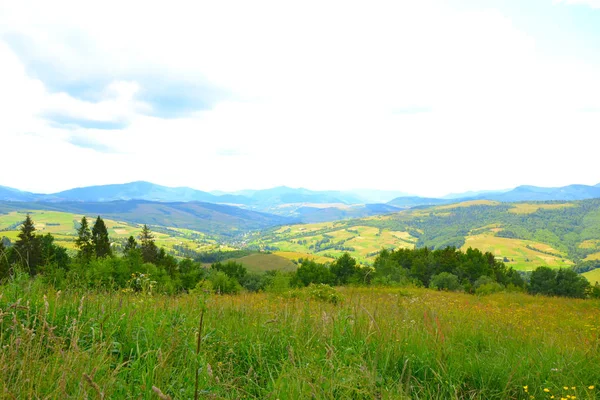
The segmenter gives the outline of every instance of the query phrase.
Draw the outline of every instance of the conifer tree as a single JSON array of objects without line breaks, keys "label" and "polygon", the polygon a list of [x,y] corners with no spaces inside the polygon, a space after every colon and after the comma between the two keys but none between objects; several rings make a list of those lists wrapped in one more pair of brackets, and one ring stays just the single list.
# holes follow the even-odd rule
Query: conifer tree
[{"label": "conifer tree", "polygon": [[139,237],[141,244],[141,248],[142,258],[144,262],[152,263],[156,263],[158,255],[158,249],[154,241],[154,237],[149,229],[145,223]]},{"label": "conifer tree", "polygon": [[137,242],[133,236],[130,236],[127,241],[125,245],[123,250],[124,254],[128,254],[133,250],[137,249],[139,247],[138,246]]},{"label": "conifer tree", "polygon": [[98,216],[95,222],[91,232],[91,239],[94,251],[96,258],[103,258],[111,256],[110,242],[108,232],[106,226],[104,222],[100,216]]},{"label": "conifer tree", "polygon": [[77,231],[78,238],[77,238],[75,243],[78,250],[78,258],[85,262],[89,262],[91,258],[94,253],[94,249],[92,241],[92,236],[88,224],[87,219],[84,215],[81,221],[80,226]]},{"label": "conifer tree", "polygon": [[35,234],[35,226],[29,214],[27,214],[26,218],[21,227],[21,229],[14,247],[15,251],[15,255],[22,264],[27,267],[31,275],[35,275],[41,260],[41,246],[39,241]]}]

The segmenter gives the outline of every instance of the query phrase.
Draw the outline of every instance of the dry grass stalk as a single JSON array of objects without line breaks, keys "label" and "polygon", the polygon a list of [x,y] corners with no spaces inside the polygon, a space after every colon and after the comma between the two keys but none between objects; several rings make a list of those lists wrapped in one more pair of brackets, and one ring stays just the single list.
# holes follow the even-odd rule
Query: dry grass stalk
[{"label": "dry grass stalk", "polygon": [[89,383],[89,385],[93,387],[97,394],[100,399],[104,399],[104,395],[97,383],[94,382],[91,376],[85,373],[83,373],[83,376],[85,380]]},{"label": "dry grass stalk", "polygon": [[168,395],[164,394],[158,387],[154,386],[152,386],[152,389],[157,395],[161,400],[172,400],[172,398]]}]

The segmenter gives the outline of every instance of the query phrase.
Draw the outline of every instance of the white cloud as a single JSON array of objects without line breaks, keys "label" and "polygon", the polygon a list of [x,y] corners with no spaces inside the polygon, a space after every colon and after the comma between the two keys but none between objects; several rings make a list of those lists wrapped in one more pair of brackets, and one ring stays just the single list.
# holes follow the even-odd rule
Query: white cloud
[{"label": "white cloud", "polygon": [[[584,59],[550,59],[537,51],[535,38],[516,28],[508,17],[497,11],[458,12],[429,1],[407,2],[304,2],[293,5],[278,1],[240,2],[172,2],[168,4],[107,1],[92,7],[79,1],[56,1],[50,4],[24,1],[0,7],[0,88],[0,108],[11,111],[0,122],[0,139],[12,149],[2,160],[3,165],[17,165],[25,147],[31,149],[31,171],[2,177],[0,184],[39,191],[51,191],[76,186],[144,179],[168,185],[186,185],[204,189],[231,189],[267,187],[282,184],[324,189],[366,186],[433,195],[470,189],[503,188],[523,183],[555,185],[577,182],[598,183],[593,152],[598,147],[599,113],[581,111],[600,110],[600,69]],[[162,80],[169,95],[177,95],[168,82],[177,82],[184,89],[206,84],[230,94],[209,108],[166,119],[143,98],[154,78]],[[47,116],[58,115],[80,120],[125,122],[121,129],[66,128],[50,124]],[[65,86],[93,82],[102,89],[83,99],[35,78],[42,75]],[[75,136],[117,151],[110,155],[72,144]]]}]

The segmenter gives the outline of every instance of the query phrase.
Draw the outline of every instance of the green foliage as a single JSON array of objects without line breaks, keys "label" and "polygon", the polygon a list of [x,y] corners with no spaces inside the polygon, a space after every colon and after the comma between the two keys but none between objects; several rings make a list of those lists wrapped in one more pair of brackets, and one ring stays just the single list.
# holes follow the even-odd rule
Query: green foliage
[{"label": "green foliage", "polygon": [[513,286],[524,287],[525,283],[519,274],[499,261],[490,253],[483,253],[479,250],[470,248],[464,252],[452,247],[448,247],[443,249],[431,250],[427,248],[412,249],[382,250],[375,260],[374,265],[374,275],[378,282],[384,281],[399,282],[413,281],[425,286],[431,286],[431,281],[433,277],[442,273],[447,273],[456,276],[458,281],[468,290],[484,275],[493,281],[503,285],[512,284]]},{"label": "green foliage", "polygon": [[87,218],[83,215],[81,222],[77,231],[77,238],[75,242],[76,246],[78,250],[78,259],[84,263],[88,263],[91,259],[94,252],[93,246],[91,238],[91,232],[88,225]]},{"label": "green foliage", "polygon": [[301,286],[307,286],[311,284],[333,284],[337,278],[334,275],[326,265],[318,263],[312,260],[303,260],[301,264],[296,271],[294,276],[292,279],[292,286],[300,287]]},{"label": "green foliage", "polygon": [[473,286],[474,290],[475,290],[475,294],[480,295],[487,295],[504,291],[505,290],[505,286],[497,282],[492,278],[488,276],[482,276],[477,279]]},{"label": "green foliage", "polygon": [[225,273],[217,270],[209,275],[209,280],[211,283],[212,290],[217,294],[236,294],[240,292],[241,286],[238,281],[234,278],[229,276]]},{"label": "green foliage", "polygon": [[529,292],[532,294],[540,294],[550,296],[560,296],[578,298],[585,298],[590,286],[586,278],[578,274],[574,271],[570,269],[561,269],[557,271],[546,267],[540,267],[531,273],[529,285]]},{"label": "green foliage", "polygon": [[311,299],[325,302],[333,304],[338,304],[342,300],[342,296],[332,287],[326,284],[311,284],[305,289],[308,295]]},{"label": "green foliage", "polygon": [[96,258],[102,258],[111,256],[110,240],[109,238],[108,231],[104,222],[100,216],[98,216],[95,222],[91,232],[91,240]]},{"label": "green foliage", "polygon": [[30,275],[36,275],[41,264],[43,262],[41,245],[39,237],[35,235],[35,226],[29,214],[27,214],[26,218],[22,225],[18,238],[14,245],[13,257],[13,261],[22,265],[28,270]]},{"label": "green foliage", "polygon": [[123,252],[126,256],[130,251],[137,249],[138,249],[138,244],[134,237],[133,236],[129,236],[124,247],[123,248]]},{"label": "green foliage", "polygon": [[139,237],[140,241],[140,245],[141,253],[144,262],[149,263],[155,263],[159,255],[159,250],[155,243],[154,238],[151,231],[148,226],[144,224],[141,232]]},{"label": "green foliage", "polygon": [[239,283],[243,281],[247,274],[246,268],[241,264],[237,262],[233,261],[228,261],[224,263],[219,262],[211,265],[211,269],[225,273],[229,277],[235,279]]},{"label": "green foliage", "polygon": [[429,286],[431,288],[439,290],[458,291],[462,289],[457,276],[453,274],[446,272],[442,272],[438,274],[433,276],[432,277]]},{"label": "green foliage", "polygon": [[330,272],[334,275],[335,279],[335,283],[339,285],[344,285],[349,283],[349,282],[358,280],[360,276],[360,268],[357,264],[356,260],[350,256],[347,252],[333,262],[330,267]]}]

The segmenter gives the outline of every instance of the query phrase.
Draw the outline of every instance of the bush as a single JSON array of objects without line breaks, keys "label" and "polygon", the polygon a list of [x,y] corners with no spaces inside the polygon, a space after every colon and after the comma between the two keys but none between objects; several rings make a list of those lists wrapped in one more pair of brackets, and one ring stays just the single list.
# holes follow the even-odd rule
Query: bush
[{"label": "bush", "polygon": [[214,293],[219,294],[236,294],[240,292],[241,286],[235,278],[230,277],[225,273],[221,271],[217,271],[212,273],[209,277]]},{"label": "bush", "polygon": [[327,302],[334,304],[338,304],[342,299],[341,295],[332,287],[326,284],[310,284],[306,290],[307,290],[309,298],[319,301]]},{"label": "bush", "polygon": [[475,289],[475,294],[480,295],[487,295],[504,291],[505,287],[501,284],[497,282],[490,282],[481,285]]},{"label": "bush", "polygon": [[429,287],[435,289],[439,290],[458,291],[462,289],[457,276],[453,274],[446,272],[442,272],[442,273],[432,276]]}]

